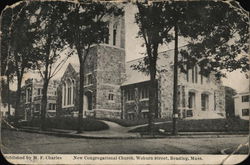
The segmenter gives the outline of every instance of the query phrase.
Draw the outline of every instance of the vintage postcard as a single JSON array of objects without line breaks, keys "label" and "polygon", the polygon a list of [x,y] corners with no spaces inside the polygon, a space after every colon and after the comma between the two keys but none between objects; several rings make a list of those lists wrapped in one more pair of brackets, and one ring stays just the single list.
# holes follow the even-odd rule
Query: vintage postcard
[{"label": "vintage postcard", "polygon": [[1,151],[6,160],[13,164],[236,164],[245,160],[249,153],[249,112],[250,102],[249,79],[249,13],[236,1],[126,1],[40,0],[24,0],[5,7],[1,14]]}]

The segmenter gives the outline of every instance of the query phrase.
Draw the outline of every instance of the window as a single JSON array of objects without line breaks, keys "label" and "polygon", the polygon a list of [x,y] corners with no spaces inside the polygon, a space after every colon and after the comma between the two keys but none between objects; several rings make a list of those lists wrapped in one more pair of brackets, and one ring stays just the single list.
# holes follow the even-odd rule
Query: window
[{"label": "window", "polygon": [[113,29],[113,45],[115,46],[116,45],[116,41],[117,31],[117,24],[114,24]]},{"label": "window", "polygon": [[200,74],[200,79],[202,85],[203,83],[203,75]]},{"label": "window", "polygon": [[51,103],[49,105],[49,110],[55,110],[56,109],[56,105]]},{"label": "window", "polygon": [[64,95],[63,100],[63,105],[66,105],[66,84],[64,82],[63,89],[63,97]]},{"label": "window", "polygon": [[191,92],[189,92],[188,103],[188,107],[192,109],[194,108],[195,104],[195,93]]},{"label": "window", "polygon": [[195,77],[194,73],[195,74],[194,68],[192,68],[192,82],[193,84],[195,80],[194,76]]},{"label": "window", "polygon": [[140,99],[145,99],[149,98],[149,88],[147,87],[143,88],[141,88],[140,93]]},{"label": "window", "polygon": [[40,104],[35,104],[35,111],[40,111]]},{"label": "window", "polygon": [[91,85],[93,83],[92,80],[92,74],[88,74],[87,77],[86,85]]},{"label": "window", "polygon": [[189,82],[189,70],[187,65],[186,70],[187,68],[186,77],[187,82]]},{"label": "window", "polygon": [[244,95],[246,96],[242,96],[242,102],[249,102],[249,95]]},{"label": "window", "polygon": [[191,110],[187,110],[186,114],[188,118],[189,117],[192,117],[193,115],[193,111]]},{"label": "window", "polygon": [[242,109],[242,116],[249,116],[249,109]]},{"label": "window", "polygon": [[134,90],[128,90],[127,93],[127,100],[129,101],[134,100]]},{"label": "window", "polygon": [[106,35],[104,37],[104,43],[109,44],[109,24],[107,24],[107,27],[105,29],[105,33]]},{"label": "window", "polygon": [[[74,80],[68,79],[65,84],[65,82],[64,81],[62,88],[62,105],[65,106],[74,105]],[[56,91],[54,91],[53,94],[55,93],[56,96]]]},{"label": "window", "polygon": [[198,68],[199,67],[195,66],[195,83],[198,83]]},{"label": "window", "polygon": [[31,89],[29,88],[27,88],[26,93],[26,102],[31,102]]},{"label": "window", "polygon": [[113,101],[114,99],[114,94],[111,94],[111,92],[108,96],[108,100]]},{"label": "window", "polygon": [[41,88],[38,88],[38,94],[36,95],[41,95]]},{"label": "window", "polygon": [[204,111],[208,110],[208,108],[209,96],[206,94],[201,94],[201,101],[202,111]]},{"label": "window", "polygon": [[71,105],[71,85],[69,83],[68,88],[68,99],[67,97],[68,101],[67,99],[67,105]]}]

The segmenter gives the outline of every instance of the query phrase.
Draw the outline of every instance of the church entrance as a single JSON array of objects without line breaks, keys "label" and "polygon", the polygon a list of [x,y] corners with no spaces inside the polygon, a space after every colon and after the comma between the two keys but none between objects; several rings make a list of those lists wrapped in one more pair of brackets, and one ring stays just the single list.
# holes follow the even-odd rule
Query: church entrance
[{"label": "church entrance", "polygon": [[83,99],[84,99],[83,102],[84,100],[83,109],[83,116],[85,117],[89,115],[90,113],[88,112],[92,110],[92,93],[88,91],[88,92],[85,93]]}]

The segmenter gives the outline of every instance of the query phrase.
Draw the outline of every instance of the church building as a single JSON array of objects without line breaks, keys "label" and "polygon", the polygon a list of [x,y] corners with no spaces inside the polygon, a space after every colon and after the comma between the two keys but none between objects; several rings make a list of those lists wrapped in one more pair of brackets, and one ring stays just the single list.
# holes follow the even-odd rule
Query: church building
[{"label": "church building", "polygon": [[[100,118],[112,118],[135,119],[135,117],[146,118],[148,114],[149,88],[149,75],[137,71],[132,69],[131,65],[137,64],[141,59],[136,59],[125,63],[125,29],[124,18],[112,18],[109,25],[109,31],[110,35],[108,39],[102,44],[92,46],[88,57],[84,67],[85,72],[84,89],[84,104],[83,111],[84,117],[89,116]],[[206,77],[199,74],[199,67],[195,66],[186,73],[179,73],[178,82],[178,109],[180,118],[195,118],[199,119],[214,118],[221,118],[225,116],[225,99],[224,88],[221,82],[215,78],[214,73]],[[155,117],[162,118],[171,118],[173,110],[173,60],[174,50],[169,50],[159,53],[159,59],[157,63],[158,68],[164,68],[165,72],[161,72],[157,74],[157,79],[156,83],[157,91],[157,104],[154,111]],[[61,79],[61,82],[58,88],[57,107],[57,115],[62,116],[78,116],[79,76],[79,65],[69,63]]]}]

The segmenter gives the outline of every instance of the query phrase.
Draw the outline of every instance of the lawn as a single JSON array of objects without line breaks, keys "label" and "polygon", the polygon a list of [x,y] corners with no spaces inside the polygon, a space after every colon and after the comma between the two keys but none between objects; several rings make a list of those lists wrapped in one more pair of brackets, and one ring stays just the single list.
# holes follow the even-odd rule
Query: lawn
[{"label": "lawn", "polygon": [[[74,130],[78,129],[77,128],[78,122],[78,118],[68,117],[57,117],[55,118],[47,118],[46,121],[46,128],[49,129],[53,128],[54,129]],[[109,126],[103,122],[99,121],[95,119],[89,118],[84,118],[81,125],[83,131],[96,131],[105,130],[109,128]],[[30,127],[40,127],[40,119],[34,119],[30,121],[21,122],[19,123],[19,127],[29,126]]]},{"label": "lawn", "polygon": [[[213,119],[193,120],[179,120],[178,123],[178,131],[181,132],[232,132],[245,131],[249,131],[249,121],[244,120],[237,118],[233,118],[231,119]],[[154,125],[154,132],[158,132],[160,128],[161,129],[165,130],[165,132],[171,132],[172,130],[172,122],[170,123],[165,123]],[[140,127],[132,130],[129,132],[147,132],[148,128],[147,126],[143,126],[145,127]]]},{"label": "lawn", "polygon": [[[122,126],[126,127],[135,126],[139,125],[148,124],[148,119],[139,119],[135,120],[123,119],[107,118],[99,118],[100,120],[104,120],[114,122]],[[154,122],[162,122],[170,120],[168,119],[164,119],[160,118],[158,119],[154,119]]]}]

